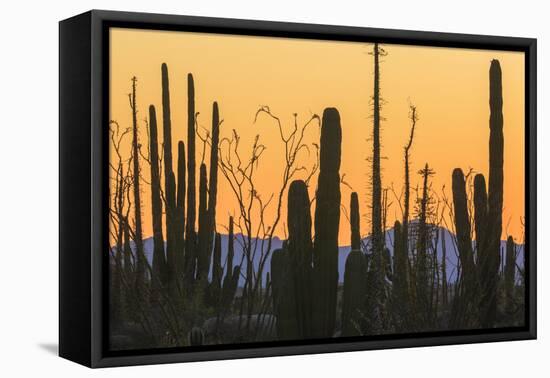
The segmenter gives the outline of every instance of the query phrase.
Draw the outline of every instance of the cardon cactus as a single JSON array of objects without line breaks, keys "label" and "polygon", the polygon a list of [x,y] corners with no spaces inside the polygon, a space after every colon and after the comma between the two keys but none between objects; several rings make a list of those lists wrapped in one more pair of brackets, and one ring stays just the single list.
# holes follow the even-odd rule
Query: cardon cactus
[{"label": "cardon cactus", "polygon": [[284,249],[278,249],[272,252],[271,265],[271,276],[272,282],[273,304],[274,312],[277,319],[277,335],[279,340],[296,339],[299,332],[299,323],[296,314],[296,305],[295,286],[292,272],[291,271],[291,261],[288,250]]},{"label": "cardon cactus", "polygon": [[185,207],[186,185],[186,177],[185,179],[186,170],[185,147],[183,142],[179,140],[178,147],[177,178],[177,186],[176,205],[174,219],[175,225],[174,225],[176,256],[176,271],[179,279],[183,278],[184,270],[184,255],[185,241],[184,237],[185,231]]},{"label": "cardon cactus", "polygon": [[214,101],[212,112],[212,132],[210,160],[209,182],[208,193],[208,206],[207,211],[208,215],[208,230],[206,231],[208,235],[208,240],[207,245],[208,251],[212,251],[212,240],[216,227],[216,213],[217,191],[218,161],[219,128],[220,124],[218,103]]},{"label": "cardon cactus", "polygon": [[346,260],[344,278],[344,283],[342,305],[342,336],[355,336],[361,334],[361,320],[363,318],[367,284],[366,280],[367,270],[367,264],[365,256],[361,251],[359,206],[357,192],[351,193],[350,206],[351,250]]},{"label": "cardon cactus", "polygon": [[185,275],[187,286],[190,286],[195,277],[196,260],[197,256],[196,248],[197,241],[195,228],[196,214],[196,191],[195,158],[195,93],[193,76],[189,72],[187,80],[188,86],[188,90],[187,145],[187,151],[188,155],[187,164],[187,209],[185,239]]},{"label": "cardon cactus", "polygon": [[326,108],[323,114],[321,127],[320,154],[320,164],[316,196],[314,252],[313,258],[314,264],[314,290],[313,335],[317,337],[333,337],[335,326],[338,279],[338,239],[341,197],[340,188],[340,176],[339,172],[341,159],[341,148],[342,134],[338,110],[334,108]]},{"label": "cardon cactus", "polygon": [[477,175],[474,180],[474,195],[476,242],[479,266],[477,271],[474,261],[470,240],[470,225],[468,216],[466,192],[464,186],[464,177],[462,171],[456,168],[453,174],[453,196],[455,207],[455,221],[459,249],[467,293],[467,299],[470,306],[479,308],[478,322],[481,327],[486,328],[494,327],[496,319],[498,277],[500,261],[500,241],[502,230],[503,185],[503,151],[504,145],[503,126],[502,73],[498,60],[493,60],[490,67],[489,78],[490,86],[489,91],[490,123],[489,152],[489,181],[488,194],[485,188],[485,178],[481,175]]},{"label": "cardon cactus", "polygon": [[476,326],[479,318],[476,313],[476,309],[480,307],[477,302],[478,292],[478,281],[476,267],[474,261],[471,239],[471,225],[468,211],[468,207],[465,178],[461,169],[457,168],[453,170],[452,181],[452,186],[454,210],[454,219],[458,251],[461,268],[461,287],[462,291],[453,299],[453,308],[451,316],[451,324],[453,327]]},{"label": "cardon cactus", "polygon": [[168,70],[167,66],[164,62],[161,67],[162,85],[163,128],[164,170],[166,207],[165,211],[166,215],[166,247],[167,263],[169,280],[173,282],[176,272],[175,273],[176,264],[174,222],[175,206],[176,203],[175,198],[175,179],[172,166],[172,152],[170,96]]},{"label": "cardon cactus", "polygon": [[206,284],[210,262],[210,254],[208,250],[208,240],[209,222],[207,210],[207,185],[208,187],[207,179],[206,166],[203,162],[200,167],[199,182],[199,214],[198,218],[199,226],[198,244],[197,253],[197,270],[196,277],[197,281],[203,280]]},{"label": "cardon cactus", "polygon": [[504,148],[503,121],[502,74],[499,60],[492,60],[489,73],[490,81],[490,126],[489,149],[489,175],[487,231],[487,255],[484,268],[481,292],[481,325],[485,328],[494,327],[496,318],[498,273],[500,262],[500,243],[502,231],[503,185],[503,162]]},{"label": "cardon cactus", "polygon": [[149,108],[150,161],[151,159],[151,193],[152,215],[153,237],[154,246],[153,257],[153,273],[152,282],[153,294],[160,289],[160,282],[166,284],[166,267],[163,232],[162,228],[163,224],[162,219],[162,203],[160,191],[161,190],[159,166],[159,162],[156,113],[155,108],[152,104]]},{"label": "cardon cactus", "polygon": [[223,281],[221,297],[221,307],[220,311],[222,315],[228,312],[233,302],[237,287],[240,274],[240,267],[238,266],[233,267],[234,251],[234,232],[233,217],[229,217],[229,229],[228,240],[226,266],[225,270],[226,272]]},{"label": "cardon cactus", "polygon": [[459,256],[463,276],[470,286],[475,283],[475,268],[471,240],[471,225],[468,210],[465,177],[460,167],[453,170],[452,181],[452,186],[454,210],[454,218]]},{"label": "cardon cactus", "polygon": [[364,310],[367,284],[366,280],[367,270],[367,264],[365,256],[360,250],[352,250],[346,260],[344,278],[342,313],[342,336],[354,336],[361,335],[362,331],[361,323],[364,316]]},{"label": "cardon cactus", "polygon": [[292,272],[295,292],[295,316],[298,323],[298,333],[296,336],[302,338],[307,338],[311,336],[312,316],[312,303],[311,299],[312,277],[312,250],[310,202],[306,183],[300,179],[292,182],[289,188],[288,199],[288,209],[287,213],[288,221],[288,250],[290,262],[290,271]]},{"label": "cardon cactus", "polygon": [[504,272],[504,283],[505,301],[505,305],[504,309],[506,314],[509,315],[513,313],[514,309],[514,290],[515,286],[516,266],[516,249],[515,244],[512,237],[510,235],[507,240],[506,247],[505,263]]},{"label": "cardon cactus", "polygon": [[350,200],[350,217],[351,239],[351,250],[360,250],[361,248],[360,222],[360,217],[358,195],[356,192],[352,192]]}]

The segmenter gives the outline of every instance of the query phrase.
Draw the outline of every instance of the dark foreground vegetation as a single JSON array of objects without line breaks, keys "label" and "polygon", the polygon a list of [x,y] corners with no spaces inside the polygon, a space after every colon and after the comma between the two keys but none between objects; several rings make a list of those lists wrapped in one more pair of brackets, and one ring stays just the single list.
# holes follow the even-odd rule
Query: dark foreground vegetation
[{"label": "dark foreground vegetation", "polygon": [[[341,186],[346,184],[340,171],[342,130],[338,109],[329,107],[300,126],[297,121],[286,134],[279,118],[267,107],[260,107],[255,117],[268,117],[279,128],[285,161],[281,185],[267,201],[256,192],[257,164],[265,148],[257,136],[247,157],[243,155],[237,130],[228,138],[220,138],[221,119],[218,103],[212,103],[211,127],[206,133],[199,130],[195,105],[195,85],[192,74],[188,74],[188,105],[187,142],[172,146],[170,85],[167,64],[162,64],[162,115],[151,104],[144,129],[138,126],[137,78],[133,78],[129,100],[133,125],[125,130],[115,121],[111,121],[111,239],[114,243],[110,251],[110,345],[113,350],[321,338],[504,327],[524,324],[524,270],[517,257],[524,247],[509,237],[502,251],[503,165],[503,128],[501,67],[495,59],[490,67],[489,177],[457,169],[448,173],[452,183],[452,199],[435,193],[429,181],[434,173],[427,162],[419,173],[422,185],[411,189],[410,159],[418,120],[416,107],[410,106],[410,133],[404,149],[404,180],[402,193],[395,196],[403,217],[389,228],[386,224],[389,189],[382,186],[381,169],[379,57],[386,53],[376,43],[373,50],[374,70],[372,153],[368,163],[370,195],[368,206],[371,231],[364,239],[360,233],[360,199],[354,191],[349,198],[341,198]],[[216,222],[218,179],[226,180],[237,204],[235,217]],[[345,263],[343,282],[339,282],[338,260],[339,254],[338,234],[340,222],[351,223],[351,249]],[[153,236],[152,259],[147,259],[142,224],[142,194],[150,194]],[[304,131],[313,124],[320,125],[320,139],[311,145],[304,143]],[[306,150],[317,155],[316,163],[306,168],[299,161],[300,152]],[[285,227],[286,240],[275,248],[275,230]],[[277,217],[264,220],[266,206],[275,206]],[[456,266],[447,266],[451,252],[458,255]],[[443,226],[452,231],[452,244],[447,241]],[[315,198],[309,198],[308,186],[315,185]],[[122,153],[124,144],[129,143],[129,157]],[[452,224],[442,224],[446,212]],[[281,220],[284,206],[287,217]],[[163,140],[158,139],[161,126]],[[208,149],[209,162],[204,161]]]}]

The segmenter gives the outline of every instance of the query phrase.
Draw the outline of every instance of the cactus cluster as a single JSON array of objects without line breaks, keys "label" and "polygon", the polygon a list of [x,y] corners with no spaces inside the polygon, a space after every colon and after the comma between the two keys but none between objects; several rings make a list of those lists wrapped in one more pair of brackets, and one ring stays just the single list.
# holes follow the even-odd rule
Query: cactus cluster
[{"label": "cactus cluster", "polygon": [[[172,122],[168,65],[161,65],[162,131],[158,129],[157,111],[154,105],[149,105],[147,158],[139,140],[135,77],[129,95],[132,114],[131,141],[127,180],[119,173],[113,200],[120,210],[113,216],[117,224],[109,284],[112,292],[110,303],[113,324],[118,327],[126,316],[140,326],[141,337],[151,345],[174,346],[200,346],[207,343],[271,340],[303,340],[338,336],[353,337],[364,335],[499,326],[499,316],[516,316],[518,292],[516,276],[518,247],[510,236],[506,244],[505,262],[500,271],[503,194],[503,150],[502,75],[499,62],[492,60],[490,70],[490,100],[489,174],[487,183],[484,175],[479,173],[472,177],[457,168],[452,171],[452,212],[459,263],[455,283],[448,282],[446,231],[431,224],[434,205],[430,182],[433,172],[427,163],[421,171],[415,211],[416,222],[411,220],[409,161],[417,109],[411,106],[413,126],[405,152],[405,183],[401,218],[393,223],[393,241],[386,225],[388,207],[381,176],[381,137],[380,58],[385,52],[375,43],[373,52],[374,60],[372,195],[368,204],[371,226],[369,238],[362,241],[360,196],[352,190],[349,200],[350,251],[346,258],[342,286],[338,281],[339,234],[342,204],[341,184],[342,130],[339,110],[335,108],[325,108],[320,123],[318,174],[302,180],[290,174],[280,192],[279,209],[287,234],[281,248],[272,250],[273,229],[266,248],[270,261],[255,258],[253,241],[244,246],[246,220],[242,214],[228,217],[227,237],[217,229],[218,169],[226,179],[223,144],[226,139],[220,137],[220,110],[217,102],[212,102],[211,127],[204,142],[203,161],[196,162],[196,131],[195,84],[192,74],[187,75],[187,143],[177,141],[177,158],[172,147]],[[140,173],[141,165],[149,163],[153,255],[151,267],[145,257],[142,224],[142,190],[147,181]],[[251,190],[252,203],[263,199]],[[255,265],[271,265],[267,274]],[[309,187],[311,177],[317,178],[315,189]],[[473,196],[469,197],[469,184],[473,182]],[[234,331],[230,338],[224,333],[228,328]],[[123,205],[125,195],[131,204]],[[255,244],[266,241],[256,237]],[[250,178],[241,171],[244,180]],[[241,277],[245,283],[239,287]]]},{"label": "cactus cluster", "polygon": [[351,193],[350,208],[351,246],[351,251],[346,260],[344,277],[344,281],[342,305],[342,336],[354,336],[361,335],[361,326],[366,296],[367,284],[366,280],[367,274],[367,263],[366,258],[361,249],[360,224],[360,217],[358,196],[356,192]]},{"label": "cactus cluster", "polygon": [[[503,147],[504,139],[503,135],[502,94],[502,75],[499,60],[492,60],[490,68],[489,77],[490,86],[489,103],[490,107],[489,170],[489,191],[486,190],[485,177],[481,174],[477,174],[474,179],[474,222],[476,246],[475,250],[476,258],[471,243],[471,225],[468,210],[465,178],[461,169],[457,168],[453,171],[453,199],[455,214],[455,226],[457,235],[460,260],[463,273],[463,293],[455,298],[455,325],[479,325],[485,328],[495,327],[497,312],[497,290],[500,259],[500,242],[502,230],[503,182]],[[477,312],[478,316],[471,316]]]}]

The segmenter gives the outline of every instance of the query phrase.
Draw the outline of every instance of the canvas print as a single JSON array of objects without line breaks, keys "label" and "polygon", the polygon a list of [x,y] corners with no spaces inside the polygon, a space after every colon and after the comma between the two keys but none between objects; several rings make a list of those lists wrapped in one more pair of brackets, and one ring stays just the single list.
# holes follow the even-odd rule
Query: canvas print
[{"label": "canvas print", "polygon": [[108,350],[131,351],[180,347],[195,348],[265,343],[313,342],[453,331],[506,329],[525,326],[525,55],[521,52],[373,43],[111,28],[109,38],[109,191],[108,304]]}]

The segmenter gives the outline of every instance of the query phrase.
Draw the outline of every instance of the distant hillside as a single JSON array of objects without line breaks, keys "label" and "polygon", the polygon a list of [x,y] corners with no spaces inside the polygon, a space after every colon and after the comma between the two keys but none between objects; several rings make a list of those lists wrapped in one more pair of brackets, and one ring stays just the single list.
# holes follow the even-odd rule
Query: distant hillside
[{"label": "distant hillside", "polygon": [[[447,282],[455,282],[457,273],[456,268],[458,264],[458,252],[456,248],[455,235],[450,231],[444,228],[437,228],[440,234],[442,229],[445,236],[447,270]],[[347,257],[350,252],[350,246],[339,246],[338,268],[339,272],[339,283],[343,282],[345,268],[345,264]],[[152,264],[153,254],[153,238],[148,238],[144,240],[144,251],[149,263]],[[237,240],[243,236],[240,234],[235,234],[235,253],[233,262],[234,266],[242,261],[243,253]],[[225,268],[227,256],[228,235],[221,234],[222,246],[222,263]],[[386,244],[390,250],[390,254],[393,256],[394,233],[393,229],[386,230]],[[523,245],[517,245],[517,265],[523,269],[524,255],[524,250]],[[253,261],[255,270],[257,270],[260,262],[260,258],[259,251],[261,243],[267,241],[260,239],[253,239],[253,243],[258,244],[258,252]],[[272,246],[271,251],[281,248],[283,241],[275,236],[272,241]],[[437,256],[439,263],[442,259],[442,241],[439,237],[437,248]],[[501,241],[501,263],[505,261],[506,241]],[[270,272],[270,264],[271,256],[269,256],[266,262],[263,274],[264,281],[266,273]],[[369,237],[362,239],[366,246],[369,242]],[[244,279],[242,276],[238,285],[244,285]],[[132,251],[134,247],[132,243]],[[246,261],[243,266],[246,266]]]}]

